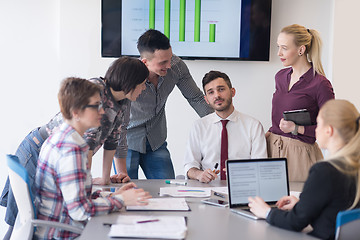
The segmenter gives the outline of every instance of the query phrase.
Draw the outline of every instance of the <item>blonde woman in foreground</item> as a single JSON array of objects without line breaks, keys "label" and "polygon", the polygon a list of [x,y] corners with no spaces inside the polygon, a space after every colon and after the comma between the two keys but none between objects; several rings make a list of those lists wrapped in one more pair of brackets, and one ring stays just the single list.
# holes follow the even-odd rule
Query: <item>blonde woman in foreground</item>
[{"label": "blonde woman in foreground", "polygon": [[359,207],[360,189],[360,132],[359,127],[360,115],[354,105],[345,100],[330,100],[323,105],[317,118],[316,138],[321,148],[329,150],[330,155],[327,161],[319,162],[312,166],[299,199],[292,196],[286,196],[280,199],[277,203],[278,208],[272,209],[259,197],[249,198],[249,207],[254,214],[265,219],[270,224],[278,227],[296,231],[300,231],[309,224],[312,226],[313,230],[310,234],[321,239],[334,239],[335,233],[336,214],[340,211]]}]

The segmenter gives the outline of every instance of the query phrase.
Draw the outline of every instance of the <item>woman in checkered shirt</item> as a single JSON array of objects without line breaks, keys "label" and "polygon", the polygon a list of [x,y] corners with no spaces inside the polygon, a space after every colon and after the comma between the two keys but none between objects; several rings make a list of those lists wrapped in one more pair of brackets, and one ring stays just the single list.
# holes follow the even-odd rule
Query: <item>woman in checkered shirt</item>
[{"label": "woman in checkered shirt", "polygon": [[[147,199],[152,197],[142,189],[137,189],[135,183],[129,183],[107,197],[101,197],[98,192],[91,194],[92,182],[90,171],[88,167],[88,155],[89,147],[83,137],[82,137],[87,129],[101,126],[101,121],[104,111],[100,95],[101,88],[97,85],[85,79],[73,78],[66,78],[62,84],[58,96],[61,112],[65,121],[60,126],[58,131],[54,132],[44,143],[41,149],[39,157],[35,180],[37,193],[36,198],[36,208],[39,219],[64,223],[79,227],[83,227],[89,217],[108,213],[119,210],[124,206],[131,205],[147,205]],[[36,237],[40,239],[71,239],[77,237],[77,234],[50,227],[37,227],[36,233]]]}]

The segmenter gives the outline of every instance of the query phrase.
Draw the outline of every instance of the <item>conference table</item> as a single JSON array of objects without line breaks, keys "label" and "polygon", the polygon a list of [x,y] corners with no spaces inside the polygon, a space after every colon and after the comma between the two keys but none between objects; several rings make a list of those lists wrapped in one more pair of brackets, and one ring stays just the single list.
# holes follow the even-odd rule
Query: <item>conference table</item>
[{"label": "conference table", "polygon": [[[264,239],[277,240],[317,239],[303,232],[295,232],[282,229],[269,225],[265,220],[253,220],[249,218],[235,214],[227,208],[208,205],[201,202],[202,198],[185,198],[191,210],[191,211],[127,211],[124,210],[106,215],[93,217],[90,219],[81,235],[78,239],[85,240],[114,239],[107,236],[111,228],[103,223],[115,223],[119,214],[124,215],[155,215],[178,216],[187,216],[187,233],[186,240],[199,240],[203,239],[210,240],[242,239],[251,240],[260,240]],[[164,180],[132,180],[137,186],[149,192],[154,198],[159,197],[159,191],[161,187],[175,187],[178,185],[166,184]],[[192,187],[222,187],[226,186],[226,181],[214,181],[208,184],[201,183],[195,180],[183,180],[187,182],[187,186]],[[302,183],[290,182],[290,191],[302,191]],[[108,188],[121,187],[123,184],[113,184],[109,186],[102,186],[104,190],[109,190]]]}]

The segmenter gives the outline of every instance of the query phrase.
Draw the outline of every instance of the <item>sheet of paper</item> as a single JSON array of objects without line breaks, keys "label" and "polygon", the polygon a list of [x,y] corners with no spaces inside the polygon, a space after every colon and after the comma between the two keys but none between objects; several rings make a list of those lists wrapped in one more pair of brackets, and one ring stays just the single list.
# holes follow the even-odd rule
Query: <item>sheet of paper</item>
[{"label": "sheet of paper", "polygon": [[301,193],[302,192],[296,191],[290,191],[290,196],[294,196],[299,199],[299,197]]},{"label": "sheet of paper", "polygon": [[188,211],[190,210],[188,205],[185,200],[185,198],[152,198],[150,199],[149,200],[149,204],[144,206],[128,206],[127,205],[126,210],[150,210],[155,211],[153,210],[166,211]]},{"label": "sheet of paper", "polygon": [[145,238],[152,238],[175,239],[184,239],[186,235],[187,229],[185,218],[182,216],[151,216],[147,215],[139,216],[130,216],[128,215],[124,216],[119,216],[116,224],[112,224],[108,237],[122,237]]},{"label": "sheet of paper", "polygon": [[177,186],[179,187],[166,187],[160,188],[160,196],[182,197],[203,197],[201,198],[209,197],[211,193],[211,188],[191,187],[181,186]]},{"label": "sheet of paper", "polygon": [[178,186],[176,187],[166,187],[160,188],[160,196],[182,197],[196,197],[203,198],[210,197],[211,195],[211,191],[215,191],[222,194],[228,194],[228,188],[226,187],[192,187],[182,186]]}]

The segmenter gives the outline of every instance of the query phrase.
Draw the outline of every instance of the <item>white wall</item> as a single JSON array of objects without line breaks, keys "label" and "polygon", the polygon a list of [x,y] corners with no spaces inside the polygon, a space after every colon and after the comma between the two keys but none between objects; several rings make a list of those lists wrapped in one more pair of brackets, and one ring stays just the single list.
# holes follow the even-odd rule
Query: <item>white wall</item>
[{"label": "white wall", "polygon": [[[3,167],[0,170],[0,188],[4,185],[7,173],[6,169],[5,154],[15,152],[18,144],[32,128],[46,123],[58,110],[56,95],[61,79],[68,76],[90,77],[103,76],[109,65],[114,59],[101,59],[100,54],[100,0],[34,0],[30,2],[25,0],[0,1],[0,71],[2,79],[2,91],[0,95],[2,135],[0,139],[0,154]],[[193,76],[199,86],[203,75],[210,70],[218,70],[226,72],[230,77],[237,92],[234,101],[236,109],[260,119],[266,130],[270,125],[271,100],[274,87],[274,75],[282,66],[276,55],[276,38],[279,31],[282,27],[293,23],[298,23],[320,31],[324,42],[323,62],[327,75],[331,81],[333,4],[335,0],[319,0],[315,1],[307,0],[298,1],[292,0],[273,0],[270,62],[195,61],[186,61]],[[176,88],[168,100],[166,111],[168,119],[168,141],[175,168],[176,174],[183,174],[182,162],[189,129],[194,121],[198,118]],[[101,153],[97,153],[94,162],[93,176],[101,176]],[[0,207],[0,238],[6,229],[3,219],[5,208]],[[344,65],[340,60],[337,64]]]},{"label": "white wall", "polygon": [[360,86],[360,78],[357,72],[359,65],[360,47],[359,49],[360,37],[360,33],[358,30],[358,24],[360,19],[358,11],[360,8],[360,1],[350,0],[335,0],[334,23],[334,40],[333,61],[333,83],[336,93],[336,98],[346,99],[354,103],[358,110],[360,109],[360,98],[359,94]]},{"label": "white wall", "polygon": [[[0,160],[1,164],[0,173],[0,187],[2,191],[7,175],[7,168],[5,154],[10,153],[15,153],[17,147],[20,142],[32,128],[47,122],[50,116],[54,115],[58,110],[56,95],[58,90],[59,76],[59,59],[58,55],[59,31],[59,9],[57,1],[41,0],[34,0],[30,1],[20,0],[0,0],[0,58],[1,92],[0,97],[1,115]],[[0,207],[0,237],[2,238],[7,228],[4,220],[5,208]]]}]

